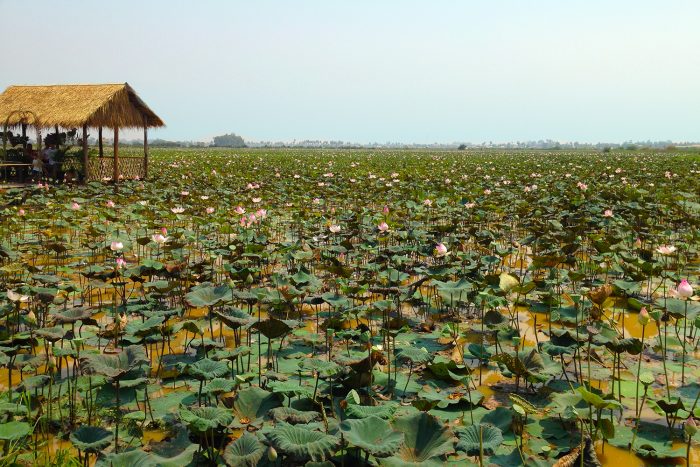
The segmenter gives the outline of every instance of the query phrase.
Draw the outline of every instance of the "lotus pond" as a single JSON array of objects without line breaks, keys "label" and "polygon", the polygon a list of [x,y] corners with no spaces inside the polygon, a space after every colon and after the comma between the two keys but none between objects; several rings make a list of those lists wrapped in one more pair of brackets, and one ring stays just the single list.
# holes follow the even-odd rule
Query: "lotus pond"
[{"label": "lotus pond", "polygon": [[700,465],[696,417],[700,419],[699,302],[700,156],[686,152],[629,152],[217,150],[153,150],[150,180],[74,187],[44,185],[0,190],[0,432],[3,465],[228,466],[595,465]]}]

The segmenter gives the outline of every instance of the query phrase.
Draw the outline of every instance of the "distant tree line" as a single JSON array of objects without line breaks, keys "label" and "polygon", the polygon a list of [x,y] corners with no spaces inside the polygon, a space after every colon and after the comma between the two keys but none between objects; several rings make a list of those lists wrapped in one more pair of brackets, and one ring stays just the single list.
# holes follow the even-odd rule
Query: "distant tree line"
[{"label": "distant tree line", "polygon": [[242,137],[232,133],[219,136],[213,137],[213,146],[216,147],[244,148],[247,147]]},{"label": "distant tree line", "polygon": [[[213,147],[236,148],[244,148],[248,147],[242,137],[232,133],[213,137],[213,142],[191,141],[173,141],[162,139],[154,139],[149,141],[149,147],[167,148],[186,147]],[[143,145],[143,141],[139,139],[129,140],[121,141],[120,144],[126,146],[139,146]],[[96,140],[89,138],[89,144],[96,144]],[[112,144],[112,139],[105,139],[105,144]]]}]

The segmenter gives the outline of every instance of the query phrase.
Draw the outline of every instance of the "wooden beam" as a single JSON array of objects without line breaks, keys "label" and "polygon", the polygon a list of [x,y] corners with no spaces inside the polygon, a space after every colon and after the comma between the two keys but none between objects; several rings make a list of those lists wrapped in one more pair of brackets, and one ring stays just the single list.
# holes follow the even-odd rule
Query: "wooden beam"
[{"label": "wooden beam", "polygon": [[23,151],[26,152],[27,144],[26,139],[25,141],[26,136],[27,124],[23,123],[22,123],[21,127],[22,133],[22,139]]},{"label": "wooden beam", "polygon": [[144,126],[144,178],[148,178],[148,172],[149,152],[148,141],[147,126]]},{"label": "wooden beam", "polygon": [[103,152],[103,147],[102,130],[102,126],[99,126],[98,129],[98,137],[99,153],[99,157],[103,157],[104,153]]},{"label": "wooden beam", "polygon": [[83,125],[82,132],[82,152],[83,174],[83,183],[87,183],[90,177],[89,172],[88,147],[87,125]]},{"label": "wooden beam", "polygon": [[119,131],[118,127],[115,127],[114,130],[113,153],[113,181],[118,184],[119,178],[119,162],[118,155],[119,135]]}]

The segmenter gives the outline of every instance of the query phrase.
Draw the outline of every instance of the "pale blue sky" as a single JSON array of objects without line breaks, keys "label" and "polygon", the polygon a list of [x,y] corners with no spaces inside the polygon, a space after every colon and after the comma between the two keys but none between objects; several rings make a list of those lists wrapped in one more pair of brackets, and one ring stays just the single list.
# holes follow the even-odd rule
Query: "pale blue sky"
[{"label": "pale blue sky", "polygon": [[19,83],[129,82],[168,125],[154,136],[170,139],[202,139],[233,130],[251,140],[333,139],[357,142],[399,142],[508,141],[550,138],[565,141],[613,142],[644,139],[700,140],[700,0],[590,0],[392,1],[388,0],[188,1],[0,1],[2,57],[0,88]]}]

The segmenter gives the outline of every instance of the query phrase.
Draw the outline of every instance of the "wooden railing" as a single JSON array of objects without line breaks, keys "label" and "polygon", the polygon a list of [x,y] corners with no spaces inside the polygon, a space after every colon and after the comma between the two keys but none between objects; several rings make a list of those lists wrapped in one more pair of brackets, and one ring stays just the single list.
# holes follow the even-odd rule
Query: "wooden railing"
[{"label": "wooden railing", "polygon": [[[145,176],[144,156],[120,156],[118,160],[120,179],[143,179]],[[89,180],[112,180],[114,171],[114,159],[110,157],[90,157],[88,161],[89,171]]]}]

